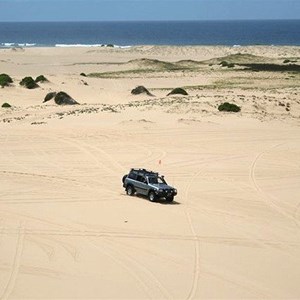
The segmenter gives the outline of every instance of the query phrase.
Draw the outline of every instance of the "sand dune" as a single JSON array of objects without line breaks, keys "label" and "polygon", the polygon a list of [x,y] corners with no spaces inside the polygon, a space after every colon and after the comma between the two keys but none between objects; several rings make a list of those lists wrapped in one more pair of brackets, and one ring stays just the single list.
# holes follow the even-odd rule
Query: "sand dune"
[{"label": "sand dune", "polygon": [[[0,71],[13,77],[14,85],[0,89],[0,103],[9,102],[13,108],[0,108],[0,299],[213,299],[296,299],[300,297],[300,201],[300,124],[299,73],[244,70],[238,63],[270,63],[283,65],[286,58],[300,62],[300,47],[165,47],[140,46],[128,49],[46,48],[33,48],[22,51],[1,50]],[[178,190],[178,195],[171,204],[160,201],[153,203],[144,198],[126,196],[120,179],[132,167],[142,167],[161,172]],[[77,106],[58,106],[53,102],[42,103],[46,94],[52,91],[65,91],[81,104]],[[44,74],[51,81],[34,90],[25,89],[17,83],[25,76],[36,76]],[[220,113],[216,107],[224,101],[235,103],[243,109],[238,113]],[[142,84],[157,96],[131,95],[130,90]],[[174,87],[185,87],[189,96],[166,96]],[[232,68],[220,67],[219,61],[233,59],[236,66]],[[90,77],[91,72],[103,75]],[[151,71],[142,71],[146,65]],[[79,76],[83,71],[88,77]]]}]

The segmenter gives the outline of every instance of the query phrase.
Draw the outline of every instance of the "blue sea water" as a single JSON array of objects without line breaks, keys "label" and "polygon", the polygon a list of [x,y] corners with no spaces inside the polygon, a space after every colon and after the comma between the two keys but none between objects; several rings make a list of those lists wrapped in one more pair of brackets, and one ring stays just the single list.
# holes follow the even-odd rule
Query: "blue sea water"
[{"label": "blue sea water", "polygon": [[45,46],[49,47],[62,46],[75,46],[82,45],[89,46],[105,44],[112,44],[121,46],[144,45],[295,45],[300,46],[300,20],[280,20],[274,21],[269,20],[265,21],[178,21],[134,22],[22,22],[0,22],[0,47],[11,47],[20,46],[24,47]]}]

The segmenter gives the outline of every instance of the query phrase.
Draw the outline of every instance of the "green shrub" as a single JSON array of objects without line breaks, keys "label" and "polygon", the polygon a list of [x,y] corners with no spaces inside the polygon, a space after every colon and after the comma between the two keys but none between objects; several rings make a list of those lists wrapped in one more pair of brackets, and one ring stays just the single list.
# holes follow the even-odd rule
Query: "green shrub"
[{"label": "green shrub", "polygon": [[260,64],[254,63],[252,64],[244,63],[239,65],[244,66],[247,68],[244,70],[258,71],[279,72],[292,72],[299,73],[300,71],[300,65],[296,64],[287,64],[283,65],[277,64]]},{"label": "green shrub", "polygon": [[36,83],[41,82],[48,82],[48,79],[43,75],[39,75],[35,80]]},{"label": "green shrub", "polygon": [[242,109],[240,107],[235,104],[230,103],[226,102],[219,105],[218,110],[221,111],[234,112],[238,112]]},{"label": "green shrub", "polygon": [[154,95],[150,93],[148,89],[143,86],[139,86],[135,88],[131,91],[131,94],[136,95],[138,95],[144,93],[150,96],[154,96]]},{"label": "green shrub", "polygon": [[80,73],[80,76],[86,77],[88,76],[84,73]]},{"label": "green shrub", "polygon": [[226,61],[223,61],[219,64],[223,67],[226,67],[231,68],[235,67],[234,63],[230,63]]},{"label": "green shrub", "polygon": [[32,77],[26,77],[22,79],[20,83],[20,85],[21,85],[27,88],[28,89],[33,89],[39,87],[37,83],[36,83]]},{"label": "green shrub", "polygon": [[221,61],[220,64],[222,67],[226,67],[230,64],[226,61]]},{"label": "green shrub", "polygon": [[12,106],[8,103],[3,103],[2,106],[2,108],[9,108]]},{"label": "green shrub", "polygon": [[168,92],[167,96],[175,94],[188,95],[188,94],[184,89],[180,88],[177,88],[173,89],[169,94]]},{"label": "green shrub", "polygon": [[43,103],[44,102],[46,102],[52,99],[56,96],[57,93],[55,92],[51,92],[49,93],[45,96]]},{"label": "green shrub", "polygon": [[74,105],[79,104],[79,103],[66,93],[62,91],[57,93],[54,99],[55,103],[59,105]]},{"label": "green shrub", "polygon": [[107,44],[106,47],[114,47],[114,45],[112,44]]},{"label": "green shrub", "polygon": [[10,86],[8,85],[14,81],[12,79],[9,75],[5,74],[0,74],[0,85],[2,88],[6,86]]}]

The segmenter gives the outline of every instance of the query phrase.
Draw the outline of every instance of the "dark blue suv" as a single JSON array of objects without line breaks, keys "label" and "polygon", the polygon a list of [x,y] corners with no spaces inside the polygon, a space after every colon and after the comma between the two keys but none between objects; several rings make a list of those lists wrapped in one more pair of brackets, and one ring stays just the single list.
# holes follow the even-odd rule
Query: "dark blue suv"
[{"label": "dark blue suv", "polygon": [[158,173],[146,170],[147,169],[131,169],[128,175],[124,175],[122,179],[123,185],[126,191],[127,195],[132,196],[136,193],[142,195],[147,196],[149,200],[153,202],[160,198],[164,198],[167,202],[172,202],[177,194],[177,190],[171,186],[168,185],[164,178],[164,176],[160,176]]}]

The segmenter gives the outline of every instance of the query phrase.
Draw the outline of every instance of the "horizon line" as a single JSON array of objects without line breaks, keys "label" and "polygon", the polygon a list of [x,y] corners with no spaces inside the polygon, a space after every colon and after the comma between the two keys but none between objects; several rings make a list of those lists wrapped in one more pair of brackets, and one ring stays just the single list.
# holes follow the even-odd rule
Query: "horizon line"
[{"label": "horizon line", "polygon": [[61,22],[68,23],[81,23],[79,22],[85,23],[92,22],[90,23],[97,22],[108,22],[106,23],[113,22],[206,22],[210,21],[215,22],[233,21],[231,22],[239,21],[237,22],[243,21],[247,22],[248,21],[300,21],[300,17],[299,19],[288,18],[284,19],[285,18],[275,19],[262,19],[258,18],[260,19],[204,19],[198,20],[200,19],[176,20],[45,20],[32,20],[34,21],[26,20],[18,21],[14,20],[6,21],[0,21],[0,23],[63,23]]}]

